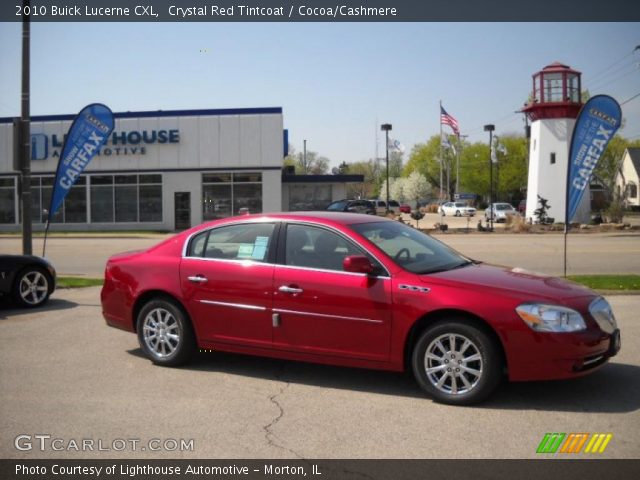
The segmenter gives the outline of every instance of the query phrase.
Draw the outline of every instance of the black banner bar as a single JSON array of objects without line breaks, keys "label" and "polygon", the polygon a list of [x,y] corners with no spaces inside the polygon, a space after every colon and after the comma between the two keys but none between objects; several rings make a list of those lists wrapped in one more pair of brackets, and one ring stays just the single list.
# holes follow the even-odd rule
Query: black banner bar
[{"label": "black banner bar", "polygon": [[629,0],[537,0],[531,2],[508,0],[333,0],[245,0],[239,1],[217,0],[192,0],[188,2],[173,0],[70,0],[61,1],[49,0],[32,1],[29,7],[22,8],[22,0],[6,0],[0,3],[0,22],[21,22],[23,12],[34,22],[128,22],[371,22],[490,21],[541,22],[575,21],[612,22],[640,22],[640,2]]},{"label": "black banner bar", "polygon": [[570,460],[546,459],[542,457],[538,460],[244,460],[239,459],[225,460],[0,460],[0,477],[4,480],[31,480],[104,479],[108,480],[143,479],[173,479],[186,478],[194,480],[229,479],[261,480],[278,478],[289,479],[338,480],[422,480],[430,479],[447,480],[514,480],[535,480],[546,479],[569,480],[635,480],[640,478],[640,460],[594,460],[588,459]]}]

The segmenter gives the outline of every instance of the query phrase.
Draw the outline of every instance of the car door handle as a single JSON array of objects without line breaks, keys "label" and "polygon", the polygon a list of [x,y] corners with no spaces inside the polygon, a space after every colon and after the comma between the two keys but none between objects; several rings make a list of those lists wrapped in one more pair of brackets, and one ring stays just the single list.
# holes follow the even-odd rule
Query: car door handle
[{"label": "car door handle", "polygon": [[284,285],[278,288],[279,292],[295,294],[303,293],[303,289],[297,288],[295,287],[285,286]]},{"label": "car door handle", "polygon": [[199,275],[195,276],[191,276],[187,277],[188,280],[193,283],[204,283],[208,282],[208,279],[206,277]]}]

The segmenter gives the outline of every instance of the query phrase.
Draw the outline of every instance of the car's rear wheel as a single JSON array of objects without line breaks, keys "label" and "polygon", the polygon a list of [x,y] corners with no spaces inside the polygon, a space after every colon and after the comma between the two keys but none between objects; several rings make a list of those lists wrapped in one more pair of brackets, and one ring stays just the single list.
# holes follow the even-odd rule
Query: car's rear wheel
[{"label": "car's rear wheel", "polygon": [[461,215],[461,214],[459,210],[456,210],[455,216],[458,217],[462,216]]},{"label": "car's rear wheel", "polygon": [[177,366],[185,363],[190,360],[195,350],[196,343],[191,324],[185,312],[174,302],[166,298],[159,297],[147,302],[139,312],[137,320],[137,331],[140,346],[153,363],[165,366]]},{"label": "car's rear wheel", "polygon": [[40,267],[32,266],[24,269],[17,274],[14,282],[13,293],[13,297],[16,303],[21,306],[30,308],[37,307],[47,302],[52,291],[52,280],[48,273]]},{"label": "car's rear wheel", "polygon": [[484,331],[464,318],[440,321],[422,333],[413,349],[412,362],[413,373],[422,389],[439,402],[457,405],[470,405],[486,399],[497,387],[502,377],[502,363],[498,348],[492,338]]}]

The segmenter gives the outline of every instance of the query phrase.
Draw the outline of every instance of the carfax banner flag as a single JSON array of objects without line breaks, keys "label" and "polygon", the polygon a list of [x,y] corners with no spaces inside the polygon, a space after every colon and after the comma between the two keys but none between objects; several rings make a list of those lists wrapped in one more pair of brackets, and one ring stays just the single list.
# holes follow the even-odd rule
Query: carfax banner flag
[{"label": "carfax banner flag", "polygon": [[95,103],[87,106],[81,110],[74,120],[70,127],[64,142],[57,169],[55,181],[51,199],[48,219],[51,219],[62,204],[64,199],[81,174],[94,156],[108,139],[114,127],[114,119],[112,111],[104,105]]},{"label": "carfax banner flag", "polygon": [[622,116],[620,107],[616,100],[606,95],[597,95],[588,100],[581,110],[576,121],[570,145],[567,184],[566,220],[569,224],[575,215],[585,190],[589,183],[593,172],[602,154],[620,126]]}]

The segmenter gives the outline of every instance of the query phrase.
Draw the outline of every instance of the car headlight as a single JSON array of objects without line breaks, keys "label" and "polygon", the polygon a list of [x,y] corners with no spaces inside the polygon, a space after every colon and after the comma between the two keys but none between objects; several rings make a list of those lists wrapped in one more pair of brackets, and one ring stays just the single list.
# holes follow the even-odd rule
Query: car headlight
[{"label": "car headlight", "polygon": [[617,327],[617,323],[611,307],[607,301],[603,298],[599,297],[590,304],[589,311],[591,315],[603,331],[607,333],[612,333]]},{"label": "car headlight", "polygon": [[535,304],[523,304],[516,308],[517,313],[527,325],[535,331],[544,332],[557,332],[557,333],[582,331],[586,329],[586,325],[582,316],[576,311],[572,309],[555,305]]}]

